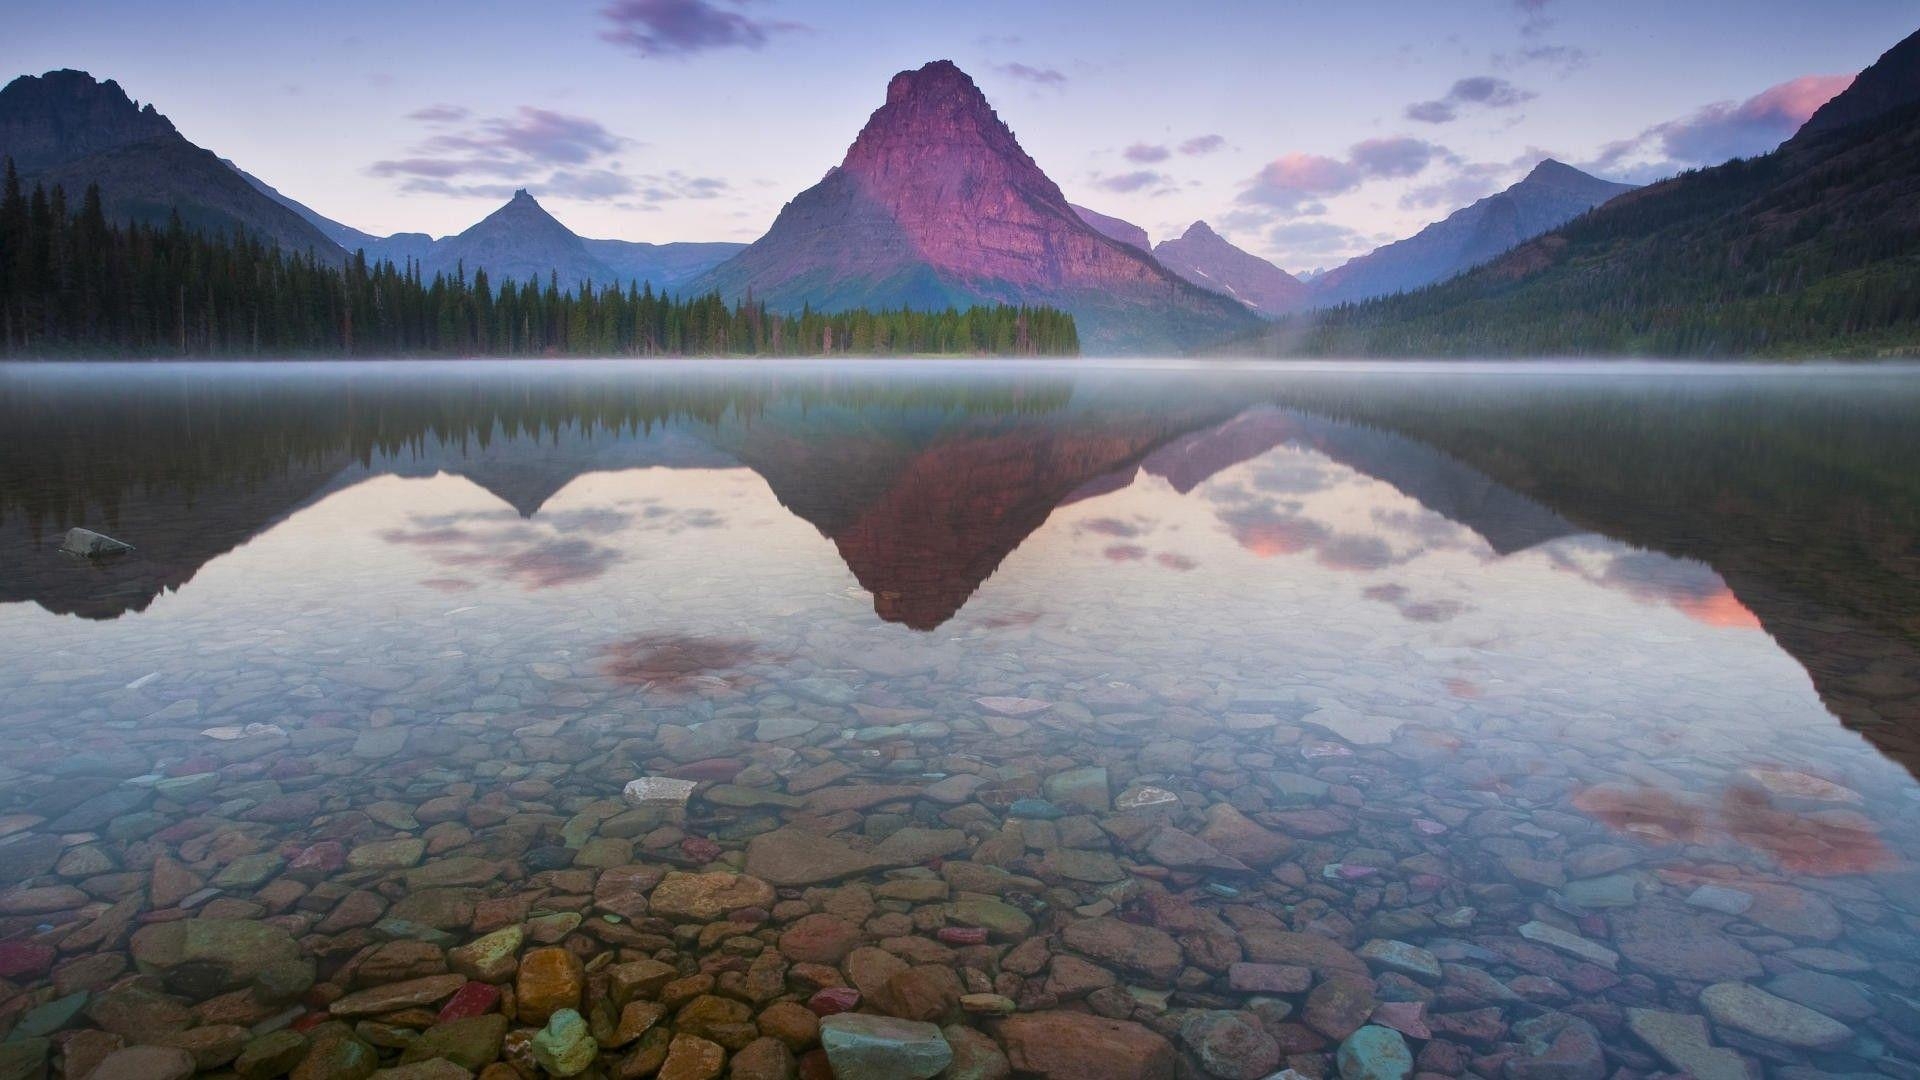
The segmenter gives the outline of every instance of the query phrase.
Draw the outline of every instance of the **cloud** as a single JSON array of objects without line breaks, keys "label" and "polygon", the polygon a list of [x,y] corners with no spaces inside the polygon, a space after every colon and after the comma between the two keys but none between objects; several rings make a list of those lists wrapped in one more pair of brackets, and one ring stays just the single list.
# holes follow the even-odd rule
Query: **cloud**
[{"label": "cloud", "polygon": [[1162,174],[1149,170],[1139,170],[1118,175],[1102,177],[1095,181],[1097,185],[1105,190],[1117,193],[1131,193],[1162,182],[1166,179]]},{"label": "cloud", "polygon": [[702,176],[690,176],[674,169],[662,174],[647,174],[639,178],[644,186],[637,191],[641,198],[648,202],[663,202],[683,199],[702,200],[718,198],[728,193],[731,187],[724,179]]},{"label": "cloud", "polygon": [[1526,47],[1513,52],[1493,53],[1492,62],[1496,67],[1513,70],[1533,65],[1549,68],[1556,74],[1564,76],[1585,67],[1594,55],[1588,50],[1573,46],[1540,44]]},{"label": "cloud", "polygon": [[1269,206],[1283,211],[1296,212],[1313,200],[1343,194],[1358,187],[1362,179],[1361,171],[1348,162],[1322,155],[1291,153],[1275,158],[1263,167],[1239,194],[1238,201]]},{"label": "cloud", "polygon": [[1536,37],[1544,33],[1554,25],[1554,20],[1546,14],[1551,0],[1514,0],[1515,7],[1521,16],[1521,34],[1530,37]]},{"label": "cloud", "polygon": [[1469,106],[1488,109],[1512,108],[1533,99],[1536,95],[1520,88],[1504,79],[1493,76],[1473,76],[1457,80],[1442,98],[1409,105],[1404,112],[1406,118],[1419,122],[1438,124],[1450,122],[1457,118],[1461,109]]},{"label": "cloud", "polygon": [[1187,139],[1177,147],[1181,155],[1196,156],[1210,154],[1224,148],[1226,144],[1225,138],[1217,134],[1206,134]]},{"label": "cloud", "polygon": [[[402,178],[401,191],[473,197],[507,197],[518,187],[537,188],[542,195],[589,201],[612,199],[632,193],[636,184],[622,173],[610,156],[633,144],[592,119],[534,107],[522,107],[509,116],[471,119],[467,109],[439,104],[411,113],[412,118],[444,130],[415,145],[407,157],[375,161],[368,169],[373,176]],[[472,121],[448,131],[446,127],[462,120]]]},{"label": "cloud", "polygon": [[1354,145],[1350,151],[1349,160],[1364,176],[1382,178],[1405,178],[1421,173],[1432,161],[1449,159],[1452,155],[1444,147],[1412,137],[1393,137],[1366,140]]},{"label": "cloud", "polygon": [[1443,146],[1405,136],[1365,140],[1352,146],[1345,160],[1322,155],[1290,153],[1272,160],[1248,182],[1237,198],[1240,203],[1266,207],[1285,216],[1311,215],[1321,211],[1318,200],[1351,192],[1370,179],[1401,179],[1419,174],[1435,161],[1454,161],[1454,155]]},{"label": "cloud", "polygon": [[1059,71],[1051,68],[1038,68],[1016,62],[999,65],[997,70],[1010,77],[1040,86],[1058,89],[1063,88],[1069,77]]},{"label": "cloud", "polygon": [[1367,244],[1366,237],[1357,230],[1330,222],[1314,221],[1302,221],[1276,224],[1267,231],[1266,238],[1271,247],[1297,257],[1335,255],[1365,248]]},{"label": "cloud", "polygon": [[1592,170],[1615,171],[1633,179],[1653,179],[1694,167],[1717,165],[1730,159],[1769,152],[1794,133],[1820,106],[1851,84],[1853,75],[1807,75],[1775,85],[1741,102],[1724,101],[1710,104],[1685,117],[1654,125],[1634,136],[1605,145],[1596,158],[1580,167]]},{"label": "cloud", "polygon": [[1122,154],[1127,160],[1138,163],[1147,164],[1164,161],[1172,154],[1166,146],[1141,143],[1135,143],[1125,149]]},{"label": "cloud", "polygon": [[628,49],[645,58],[683,58],[699,52],[727,48],[760,49],[774,33],[808,29],[804,24],[754,19],[735,11],[729,11],[703,0],[618,0],[601,9],[601,14],[611,25],[599,35],[604,40]]},{"label": "cloud", "polygon": [[523,105],[513,117],[483,119],[476,129],[467,132],[435,136],[422,145],[430,150],[510,155],[541,163],[581,164],[597,156],[614,152],[627,143],[594,120]]},{"label": "cloud", "polygon": [[446,104],[435,104],[407,114],[407,118],[416,121],[432,123],[448,123],[465,119],[470,115],[470,111],[463,107]]}]

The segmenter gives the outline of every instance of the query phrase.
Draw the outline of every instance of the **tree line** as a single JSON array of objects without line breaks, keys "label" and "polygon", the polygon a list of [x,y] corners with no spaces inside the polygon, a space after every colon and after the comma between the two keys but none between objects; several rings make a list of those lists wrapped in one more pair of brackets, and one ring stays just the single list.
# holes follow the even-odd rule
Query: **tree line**
[{"label": "tree line", "polygon": [[676,298],[642,283],[586,283],[564,290],[556,280],[493,283],[481,268],[425,278],[417,263],[369,262],[362,251],[332,260],[311,252],[287,252],[248,234],[212,235],[185,227],[176,214],[166,226],[106,221],[97,187],[89,187],[75,211],[62,188],[36,185],[29,195],[9,160],[0,205],[0,356],[101,358],[685,356],[828,356],[941,354],[1056,356],[1079,353],[1073,316],[1054,308],[1003,305],[945,309],[776,313],[749,299],[729,306],[717,293]]}]

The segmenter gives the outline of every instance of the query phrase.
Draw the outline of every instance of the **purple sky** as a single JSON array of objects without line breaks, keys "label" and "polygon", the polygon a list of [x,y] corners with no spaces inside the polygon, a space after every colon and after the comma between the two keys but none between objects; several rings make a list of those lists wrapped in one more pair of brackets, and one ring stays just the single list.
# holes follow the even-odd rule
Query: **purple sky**
[{"label": "purple sky", "polygon": [[1235,242],[1294,270],[1326,266],[1408,233],[1509,182],[1548,154],[1616,179],[1640,180],[1771,148],[1852,74],[1917,27],[1912,0],[1690,2],[1511,0],[1346,4],[1243,0],[1176,7],[1142,0],[1036,4],[1028,0],[600,0],[419,6],[346,0],[330,4],[12,0],[0,66],[7,76],[72,66],[117,79],[137,100],[155,102],[185,133],[329,216],[370,231],[458,232],[524,185],[578,233],[638,240],[753,240],[785,202],[837,162],[897,70],[948,57],[972,73],[1027,149],[1074,201],[1141,224],[1158,242],[1202,217]]}]

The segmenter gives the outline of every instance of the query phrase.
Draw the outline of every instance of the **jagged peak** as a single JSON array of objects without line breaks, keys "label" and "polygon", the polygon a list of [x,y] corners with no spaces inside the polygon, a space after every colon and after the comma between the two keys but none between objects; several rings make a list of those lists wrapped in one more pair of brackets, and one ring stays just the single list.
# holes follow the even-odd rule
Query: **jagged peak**
[{"label": "jagged peak", "polygon": [[123,110],[147,120],[156,120],[168,130],[172,130],[172,124],[149,103],[143,106],[129,96],[114,79],[97,79],[85,70],[66,68],[48,71],[39,76],[23,75],[11,80],[0,92],[0,99],[25,97],[62,98],[72,101],[103,104],[110,110]]},{"label": "jagged peak", "polygon": [[537,200],[535,200],[528,190],[524,188],[518,188],[514,192],[511,198],[510,202],[524,202],[538,205]]},{"label": "jagged peak", "polygon": [[1183,234],[1181,239],[1218,240],[1223,239],[1203,220],[1195,220]]},{"label": "jagged peak", "polygon": [[960,94],[977,98],[984,106],[985,97],[969,75],[951,61],[943,59],[930,62],[915,70],[902,71],[894,75],[888,84],[887,103],[894,104],[913,98],[934,95]]}]

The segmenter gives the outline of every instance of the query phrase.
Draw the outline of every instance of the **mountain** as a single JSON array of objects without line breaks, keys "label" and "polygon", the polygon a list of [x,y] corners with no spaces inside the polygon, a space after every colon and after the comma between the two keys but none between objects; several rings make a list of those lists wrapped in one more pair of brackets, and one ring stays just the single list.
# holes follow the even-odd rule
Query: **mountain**
[{"label": "mountain", "polygon": [[1549,158],[1538,164],[1525,178],[1505,190],[1471,204],[1409,238],[1384,246],[1330,271],[1314,282],[1313,305],[1326,306],[1410,291],[1445,280],[1491,260],[1523,242],[1559,226],[1590,209],[1634,188],[1601,179]]},{"label": "mountain", "polygon": [[1770,154],[1684,174],[1629,193],[1460,277],[1428,290],[1323,314],[1312,324],[1291,325],[1267,339],[1259,351],[1338,355],[1484,355],[1833,356],[1914,355],[1920,348],[1920,100],[1903,101],[1887,87],[1913,84],[1917,33],[1892,50],[1810,120],[1808,126]]},{"label": "mountain", "polygon": [[1868,121],[1920,100],[1920,31],[1896,44],[1856,77],[1851,85],[1814,112],[1793,138],[1799,140]]},{"label": "mountain", "polygon": [[396,233],[386,237],[379,237],[328,218],[286,195],[228,159],[222,160],[256,190],[291,210],[315,227],[346,251],[365,251],[369,261],[390,261],[403,265],[409,259],[422,259],[434,244],[433,238],[425,233]]},{"label": "mountain", "polygon": [[108,219],[165,225],[176,211],[188,226],[222,234],[240,228],[284,247],[338,255],[341,249],[321,231],[288,208],[261,194],[214,154],[187,141],[151,104],[140,107],[112,80],[101,82],[83,71],[59,70],[38,77],[22,75],[0,90],[0,158],[11,158],[25,183],[63,187],[75,207],[87,186],[97,184]]},{"label": "mountain", "polygon": [[1262,315],[1275,316],[1301,308],[1308,301],[1309,289],[1296,278],[1267,261],[1242,250],[1215,233],[1204,221],[1196,221],[1177,239],[1160,242],[1152,251],[1163,266],[1195,285],[1232,297]]},{"label": "mountain", "polygon": [[1049,304],[1072,312],[1088,351],[1183,348],[1211,343],[1251,328],[1251,316],[1237,304],[1195,287],[1165,270],[1145,252],[1101,234],[1077,215],[1058,188],[1024,151],[969,77],[951,62],[941,60],[892,78],[884,105],[874,112],[840,164],[784,207],[766,235],[695,283],[734,299],[750,293],[774,308],[937,307],[995,302]]},{"label": "mountain", "polygon": [[656,244],[618,240],[587,239],[583,241],[588,252],[616,275],[615,280],[649,282],[657,289],[681,294],[689,282],[743,250],[748,245],[731,242],[679,242]]},{"label": "mountain", "polygon": [[459,236],[437,241],[427,233],[405,232],[379,237],[325,217],[227,161],[254,188],[300,215],[347,251],[364,250],[370,261],[390,261],[403,265],[410,259],[421,261],[429,275],[436,271],[453,272],[464,257],[466,273],[483,266],[496,283],[502,279],[498,266],[485,260],[505,255],[512,281],[526,280],[520,271],[537,263],[537,257],[521,257],[516,247],[520,241],[507,230],[523,229],[527,240],[563,257],[556,265],[563,286],[571,287],[588,278],[597,282],[646,282],[670,292],[743,249],[747,245],[727,242],[658,244],[579,238],[589,261],[581,262],[571,243],[553,232],[555,226],[573,236],[522,190],[495,217],[512,209],[523,196],[537,214],[516,210],[483,232],[481,240],[450,247]]},{"label": "mountain", "polygon": [[583,282],[609,283],[617,279],[614,271],[588,251],[584,241],[546,211],[525,189],[519,189],[506,204],[461,233],[436,242],[422,261],[425,276],[462,270],[470,281],[477,269],[484,268],[494,284],[534,280],[544,286],[552,274],[565,289]]},{"label": "mountain", "polygon": [[1148,234],[1143,228],[1125,220],[1103,214],[1077,204],[1068,204],[1079,218],[1097,231],[1110,238],[1145,251],[1151,251],[1151,242]]}]

